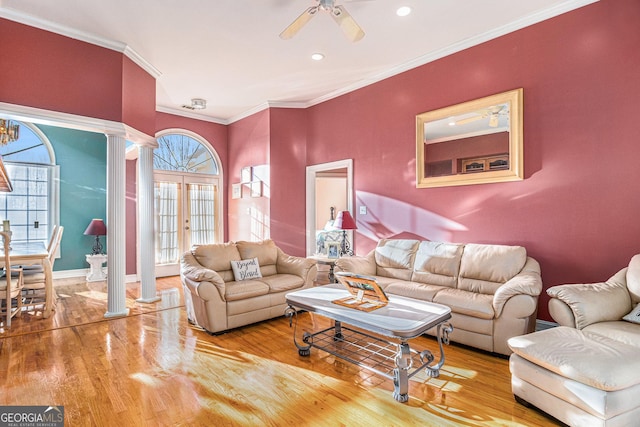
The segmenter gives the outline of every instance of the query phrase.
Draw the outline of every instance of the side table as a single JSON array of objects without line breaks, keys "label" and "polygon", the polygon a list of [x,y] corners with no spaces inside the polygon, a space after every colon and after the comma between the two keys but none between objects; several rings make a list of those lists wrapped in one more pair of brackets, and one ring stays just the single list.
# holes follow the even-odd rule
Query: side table
[{"label": "side table", "polygon": [[94,255],[86,254],[86,261],[90,266],[90,270],[86,277],[86,281],[91,282],[98,281],[102,281],[106,280],[106,275],[103,270],[102,266],[107,260],[107,254],[98,254]]},{"label": "side table", "polygon": [[316,264],[327,265],[329,266],[329,279],[330,283],[336,283],[334,272],[334,269],[337,258],[329,258],[325,255],[314,255],[307,258],[314,260]]}]

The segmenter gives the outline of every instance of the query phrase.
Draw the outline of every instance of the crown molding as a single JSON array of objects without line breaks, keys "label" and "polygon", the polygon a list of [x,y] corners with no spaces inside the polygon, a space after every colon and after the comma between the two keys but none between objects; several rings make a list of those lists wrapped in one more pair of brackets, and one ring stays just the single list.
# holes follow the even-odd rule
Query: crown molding
[{"label": "crown molding", "polygon": [[122,53],[156,79],[162,75],[162,73],[130,47],[124,43],[108,39],[101,37],[69,27],[58,24],[4,7],[0,7],[0,17],[16,22],[71,38]]},{"label": "crown molding", "polygon": [[156,111],[159,112],[178,116],[193,119],[215,123],[225,125],[229,124],[228,120],[216,118],[184,110],[173,108],[160,106],[156,106]]},{"label": "crown molding", "polygon": [[[466,39],[402,64],[398,66],[306,102],[291,102],[267,101],[228,119],[221,119],[172,108],[157,106],[156,111],[198,120],[227,125],[243,119],[269,108],[295,108],[304,109],[330,100],[357,90],[463,50],[552,18],[599,1],[600,0],[570,0],[550,8],[529,15],[505,25],[491,30],[477,36]],[[156,79],[161,76],[160,72],[126,44],[100,37],[25,14],[0,6],[0,17],[110,49],[122,53],[146,71]],[[2,111],[0,102],[0,114]]]},{"label": "crown molding", "polygon": [[555,17],[582,7],[598,2],[599,0],[570,0],[559,5],[529,15],[505,25],[475,36],[450,45],[438,50],[410,61],[366,79],[309,101],[308,106],[316,105],[362,88],[434,61],[488,41]]}]

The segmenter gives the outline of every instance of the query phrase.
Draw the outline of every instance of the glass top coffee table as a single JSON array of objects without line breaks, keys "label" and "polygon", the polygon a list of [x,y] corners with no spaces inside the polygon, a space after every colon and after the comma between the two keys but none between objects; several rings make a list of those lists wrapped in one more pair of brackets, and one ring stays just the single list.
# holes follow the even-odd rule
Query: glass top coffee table
[{"label": "glass top coffee table", "polygon": [[[336,285],[328,285],[287,293],[286,300],[289,306],[285,313],[291,325],[295,319],[294,342],[301,356],[309,356],[312,346],[393,380],[394,384],[393,397],[400,402],[408,402],[408,380],[423,369],[431,377],[438,377],[445,360],[442,343],[449,344],[448,336],[453,330],[452,326],[446,322],[451,318],[451,312],[448,306],[391,295],[386,306],[367,312],[336,304],[331,301],[349,296],[349,291]],[[303,332],[301,344],[297,339],[297,310],[303,310],[321,315],[333,320],[333,326],[314,333]],[[410,348],[408,341],[435,327],[437,328],[437,340],[439,348],[439,358],[436,363],[432,352],[428,350],[419,352]],[[342,323],[358,328],[358,330],[342,325]],[[384,338],[372,334],[382,335]]]}]

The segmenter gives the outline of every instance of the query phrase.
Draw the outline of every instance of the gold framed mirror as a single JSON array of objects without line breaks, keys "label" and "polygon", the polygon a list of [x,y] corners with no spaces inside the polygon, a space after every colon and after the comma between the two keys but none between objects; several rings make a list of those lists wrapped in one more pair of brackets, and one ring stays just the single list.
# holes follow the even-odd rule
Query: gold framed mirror
[{"label": "gold framed mirror", "polygon": [[506,92],[423,113],[416,116],[416,188],[424,188],[476,184],[523,180],[523,88]]}]

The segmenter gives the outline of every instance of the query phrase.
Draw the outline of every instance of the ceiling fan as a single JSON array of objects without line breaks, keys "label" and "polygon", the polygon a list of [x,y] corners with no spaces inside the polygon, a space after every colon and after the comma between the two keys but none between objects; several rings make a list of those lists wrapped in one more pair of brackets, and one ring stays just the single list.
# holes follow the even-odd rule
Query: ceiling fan
[{"label": "ceiling fan", "polygon": [[335,5],[335,0],[316,0],[317,4],[308,8],[285,29],[279,36],[283,39],[289,39],[296,35],[301,28],[305,25],[321,10],[329,13],[334,20],[340,27],[347,38],[352,42],[356,42],[363,38],[365,33],[343,6]]},{"label": "ceiling fan", "polygon": [[489,117],[489,127],[498,127],[499,123],[499,117],[501,116],[508,115],[508,110],[506,105],[498,105],[496,106],[492,106],[484,110],[481,110],[475,113],[476,115],[465,118],[454,122],[453,125],[461,125],[469,123]]}]

